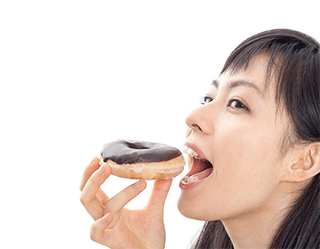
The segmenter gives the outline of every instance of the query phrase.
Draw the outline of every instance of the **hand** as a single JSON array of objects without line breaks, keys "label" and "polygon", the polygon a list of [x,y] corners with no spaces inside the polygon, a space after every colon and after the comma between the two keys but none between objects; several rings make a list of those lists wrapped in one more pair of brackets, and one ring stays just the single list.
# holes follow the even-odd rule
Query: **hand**
[{"label": "hand", "polygon": [[165,242],[165,229],[163,219],[163,213],[164,205],[172,180],[156,180],[147,206],[140,210],[130,210],[123,208],[126,204],[140,193],[146,188],[146,184],[145,180],[140,180],[124,189],[112,198],[110,198],[104,193],[100,187],[110,175],[111,171],[107,165],[100,167],[98,158],[94,158],[84,171],[82,180],[80,186],[81,193],[80,200],[86,209],[88,213],[92,216],[95,221],[91,228],[90,236],[93,241],[109,247],[113,249],[130,248],[164,248]]}]

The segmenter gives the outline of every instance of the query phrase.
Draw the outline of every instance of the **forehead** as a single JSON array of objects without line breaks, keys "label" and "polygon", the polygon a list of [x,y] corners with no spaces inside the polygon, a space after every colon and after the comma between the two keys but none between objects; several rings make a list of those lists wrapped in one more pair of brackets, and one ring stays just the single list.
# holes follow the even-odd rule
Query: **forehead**
[{"label": "forehead", "polygon": [[234,72],[230,70],[225,71],[224,73],[219,76],[218,81],[220,86],[226,85],[231,82],[240,81],[244,81],[253,83],[264,95],[268,93],[269,85],[272,85],[274,90],[275,85],[275,81],[274,77],[267,72],[268,68],[269,61],[269,57],[265,55],[260,55],[251,59],[249,63],[247,68],[241,68]]}]

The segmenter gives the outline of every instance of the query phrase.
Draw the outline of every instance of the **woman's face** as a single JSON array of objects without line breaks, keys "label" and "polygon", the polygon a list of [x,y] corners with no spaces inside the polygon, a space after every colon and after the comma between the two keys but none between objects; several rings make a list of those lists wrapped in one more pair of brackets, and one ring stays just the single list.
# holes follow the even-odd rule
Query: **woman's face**
[{"label": "woman's face", "polygon": [[[205,103],[190,114],[185,120],[189,128],[186,144],[191,150],[187,153],[195,155],[188,155],[189,172],[187,178],[183,178],[180,183],[181,193],[178,204],[179,212],[188,217],[203,220],[222,220],[268,209],[276,195],[277,188],[280,183],[280,175],[281,163],[278,159],[281,140],[288,125],[288,117],[277,110],[275,100],[275,84],[272,78],[266,90],[265,83],[267,60],[263,55],[252,60],[247,69],[232,75],[227,72],[223,74],[213,83],[212,88],[205,97]],[[213,165],[211,169],[207,160]]]}]

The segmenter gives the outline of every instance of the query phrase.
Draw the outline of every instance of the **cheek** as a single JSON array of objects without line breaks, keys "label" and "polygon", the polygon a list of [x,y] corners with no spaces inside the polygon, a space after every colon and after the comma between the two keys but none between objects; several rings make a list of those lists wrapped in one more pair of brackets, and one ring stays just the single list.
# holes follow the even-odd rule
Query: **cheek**
[{"label": "cheek", "polygon": [[246,164],[249,166],[240,170],[250,169],[250,165],[252,166],[256,164],[270,164],[270,160],[273,159],[277,151],[277,143],[278,137],[272,128],[267,125],[265,126],[259,124],[255,126],[253,125],[246,127],[242,125],[242,129],[236,129],[234,125],[230,127],[226,126],[216,132],[215,136],[212,140],[212,150],[214,163],[221,161],[222,165],[238,168],[235,166],[241,164]]},{"label": "cheek", "polygon": [[205,205],[216,208],[211,208],[212,212],[206,214],[209,215],[214,215],[209,218],[220,219],[224,217],[228,217],[251,211],[265,205],[270,195],[276,186],[277,182],[277,171],[271,160],[275,152],[275,138],[266,132],[254,131],[251,127],[250,132],[244,132],[228,133],[228,137],[221,136],[221,141],[217,138],[214,142],[218,143],[213,148],[214,154],[214,174],[208,183],[210,191],[204,192]]},{"label": "cheek", "polygon": [[274,161],[277,145],[275,136],[260,128],[255,130],[251,127],[249,132],[241,132],[229,133],[230,136],[226,137],[220,141],[216,139],[217,143],[220,142],[220,146],[217,146],[217,150],[214,151],[216,155],[214,160],[217,179],[226,189],[229,189],[230,194],[234,193],[235,194],[234,198],[238,200],[239,194],[241,198],[248,196],[257,196],[257,192],[263,194],[267,191],[272,188],[273,181],[275,178],[276,171]]},{"label": "cheek", "polygon": [[221,174],[225,177],[229,176],[230,177],[239,184],[246,184],[245,181],[252,182],[256,179],[264,178],[273,173],[274,169],[273,163],[277,152],[277,138],[274,134],[270,133],[271,128],[261,126],[257,127],[251,126],[246,129],[238,130],[234,129],[234,130],[229,129],[225,136],[220,132],[221,136],[217,136],[214,143],[215,143],[213,151],[214,164],[216,165],[217,174]]}]

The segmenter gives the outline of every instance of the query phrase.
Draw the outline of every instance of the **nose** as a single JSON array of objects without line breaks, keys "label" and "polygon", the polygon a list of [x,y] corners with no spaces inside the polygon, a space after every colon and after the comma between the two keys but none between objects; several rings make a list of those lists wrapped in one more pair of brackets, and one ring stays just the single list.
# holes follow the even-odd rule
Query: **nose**
[{"label": "nose", "polygon": [[207,134],[209,134],[212,130],[212,125],[210,119],[210,115],[211,117],[209,110],[208,111],[209,104],[202,106],[197,108],[190,113],[186,118],[186,123],[188,126],[192,131],[201,132]]}]

